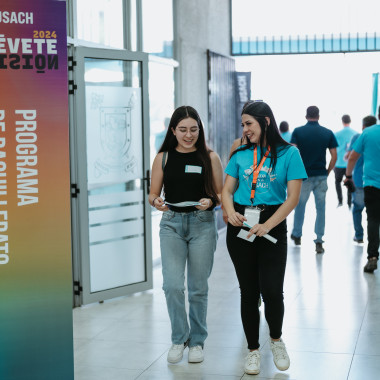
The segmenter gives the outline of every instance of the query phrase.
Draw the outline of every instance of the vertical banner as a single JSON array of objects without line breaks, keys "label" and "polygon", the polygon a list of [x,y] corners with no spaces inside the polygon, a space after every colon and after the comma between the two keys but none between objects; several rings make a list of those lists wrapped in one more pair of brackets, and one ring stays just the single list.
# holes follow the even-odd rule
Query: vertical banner
[{"label": "vertical banner", "polygon": [[241,112],[245,103],[250,100],[251,92],[251,72],[235,72],[236,84],[236,105],[237,113],[236,134],[236,138],[241,137]]},{"label": "vertical banner", "polygon": [[66,5],[65,1],[43,0],[1,0],[0,5],[0,378],[6,380],[73,380],[72,289],[69,156],[66,19]]},{"label": "vertical banner", "polygon": [[376,117],[378,116],[379,93],[379,73],[373,73],[372,76],[373,82],[372,101],[371,114]]}]

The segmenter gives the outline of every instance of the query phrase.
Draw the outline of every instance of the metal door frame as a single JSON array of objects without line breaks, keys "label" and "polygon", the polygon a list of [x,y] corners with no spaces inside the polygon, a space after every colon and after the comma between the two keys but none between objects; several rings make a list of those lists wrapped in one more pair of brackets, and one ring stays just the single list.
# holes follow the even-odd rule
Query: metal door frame
[{"label": "metal door frame", "polygon": [[123,50],[104,49],[83,47],[73,47],[73,81],[69,83],[69,91],[75,96],[70,101],[72,109],[70,120],[71,176],[72,197],[73,257],[74,301],[74,306],[102,301],[150,289],[153,287],[152,272],[151,212],[151,208],[145,196],[144,203],[145,267],[145,281],[112,289],[91,293],[90,289],[90,262],[88,200],[87,187],[86,113],[85,94],[85,58],[136,61],[141,62],[142,120],[142,142],[143,150],[142,154],[144,179],[143,184],[143,190],[146,195],[149,191],[150,171],[150,140],[148,86],[148,54],[139,52],[131,52]]}]

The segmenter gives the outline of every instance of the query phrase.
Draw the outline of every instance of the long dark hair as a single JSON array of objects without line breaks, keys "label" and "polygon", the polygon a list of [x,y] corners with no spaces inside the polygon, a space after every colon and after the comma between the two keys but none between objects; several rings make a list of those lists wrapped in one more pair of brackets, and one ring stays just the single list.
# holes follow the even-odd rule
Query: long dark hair
[{"label": "long dark hair", "polygon": [[216,192],[212,172],[212,167],[210,153],[213,151],[207,147],[205,140],[204,130],[202,122],[198,113],[192,106],[181,106],[176,109],[172,115],[164,141],[158,153],[173,151],[177,147],[178,143],[177,139],[173,132],[182,120],[189,118],[196,120],[199,130],[198,138],[195,144],[197,157],[202,161],[205,172],[204,176],[205,186],[205,190],[207,194],[215,203],[219,203],[219,199]]},{"label": "long dark hair", "polygon": [[[263,155],[264,142],[265,140],[267,146],[270,146],[271,151],[270,158],[270,167],[274,170],[276,165],[279,152],[283,150],[286,147],[291,145],[282,138],[278,128],[272,110],[267,103],[260,101],[253,101],[251,100],[244,104],[241,115],[246,114],[251,116],[259,123],[261,130],[260,140],[258,144],[249,142],[249,139],[246,139],[246,145],[242,147],[237,148],[231,155],[235,154],[237,151],[249,149],[257,145],[260,147],[261,155],[259,162],[260,162]],[[266,118],[267,116],[270,120],[269,125]]]}]

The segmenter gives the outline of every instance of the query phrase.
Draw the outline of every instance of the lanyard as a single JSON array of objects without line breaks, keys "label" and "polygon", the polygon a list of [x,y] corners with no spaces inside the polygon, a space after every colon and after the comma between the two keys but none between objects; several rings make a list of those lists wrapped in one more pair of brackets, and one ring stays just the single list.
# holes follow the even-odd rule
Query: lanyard
[{"label": "lanyard", "polygon": [[253,202],[255,195],[256,186],[258,178],[259,173],[264,163],[270,152],[270,147],[268,146],[267,150],[259,165],[257,167],[257,146],[255,146],[254,151],[254,162],[253,167],[254,167],[252,183],[251,190],[251,204],[253,204]]}]

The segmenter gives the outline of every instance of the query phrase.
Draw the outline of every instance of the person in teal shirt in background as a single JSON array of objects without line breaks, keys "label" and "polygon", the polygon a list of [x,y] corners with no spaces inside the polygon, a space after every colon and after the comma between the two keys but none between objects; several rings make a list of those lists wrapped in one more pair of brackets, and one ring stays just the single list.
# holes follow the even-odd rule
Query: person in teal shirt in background
[{"label": "person in teal shirt in background", "polygon": [[[379,231],[380,227],[380,167],[379,163],[380,151],[380,124],[366,128],[354,144],[353,149],[349,157],[345,175],[346,175],[345,183],[352,182],[352,173],[355,165],[361,154],[364,162],[363,171],[364,199],[367,215],[367,231],[368,237],[367,257],[368,261],[364,268],[364,272],[372,273],[377,267],[377,263],[379,256],[380,235]],[[379,116],[380,118],[380,106],[379,108]]]},{"label": "person in teal shirt in background", "polygon": [[279,126],[280,133],[282,138],[287,142],[290,143],[291,138],[292,134],[289,130],[289,126],[288,122],[284,121],[282,121]]},{"label": "person in teal shirt in background", "polygon": [[[343,206],[343,199],[341,183],[346,169],[347,163],[344,158],[347,151],[347,149],[352,137],[358,133],[350,127],[351,119],[349,115],[343,115],[342,118],[343,127],[340,131],[335,133],[336,138],[338,143],[337,154],[337,159],[334,170],[335,176],[335,183],[338,200],[338,207]],[[351,208],[351,192],[347,190],[347,203],[349,208]]]},{"label": "person in teal shirt in background", "polygon": [[[356,190],[352,194],[352,202],[353,206],[352,208],[353,220],[355,235],[353,240],[357,243],[363,243],[364,232],[362,224],[362,212],[365,206],[364,201],[363,174],[363,156],[360,156],[357,162],[356,162],[353,174],[353,179],[355,186]],[[362,123],[362,130],[373,125],[376,124],[377,120],[375,116],[370,115],[363,118]],[[345,157],[347,161],[353,147],[353,146],[356,141],[361,135],[358,133],[352,137],[351,141],[349,145],[348,150]]]}]

